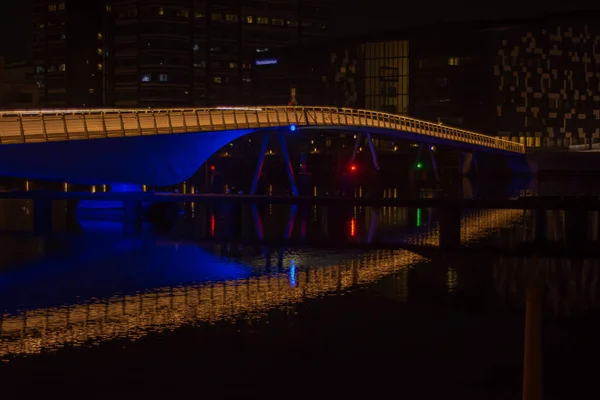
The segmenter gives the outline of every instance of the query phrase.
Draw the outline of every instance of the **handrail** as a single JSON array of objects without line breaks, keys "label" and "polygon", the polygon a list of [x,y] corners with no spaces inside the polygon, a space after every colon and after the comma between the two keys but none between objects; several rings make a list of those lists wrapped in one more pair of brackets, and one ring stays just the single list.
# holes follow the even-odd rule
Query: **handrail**
[{"label": "handrail", "polygon": [[296,107],[280,106],[259,106],[253,107],[182,108],[164,109],[67,109],[13,110],[0,112],[0,144],[5,144],[88,139],[110,137],[226,130],[284,126],[293,124],[299,126],[359,126],[380,129],[404,131],[420,135],[459,142],[521,154],[525,153],[525,146],[519,143],[475,132],[399,115],[363,109],[340,108],[325,106]]}]

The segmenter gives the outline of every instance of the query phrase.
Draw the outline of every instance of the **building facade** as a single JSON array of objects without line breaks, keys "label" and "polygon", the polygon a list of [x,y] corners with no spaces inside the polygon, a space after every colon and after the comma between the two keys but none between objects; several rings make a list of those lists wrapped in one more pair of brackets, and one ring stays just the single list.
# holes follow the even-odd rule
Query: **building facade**
[{"label": "building facade", "polygon": [[39,108],[40,102],[39,89],[33,80],[33,68],[31,63],[26,61],[6,63],[4,59],[0,57],[0,109],[16,109]]},{"label": "building facade", "polygon": [[253,61],[256,54],[266,55],[273,50],[328,36],[331,8],[328,0],[223,0],[219,1],[191,0],[156,1],[152,0],[113,0],[111,7],[110,35],[112,44],[114,66],[112,103],[118,107],[148,107],[205,106],[247,104],[252,102],[252,76]]},{"label": "building facade", "polygon": [[107,54],[104,32],[104,20],[108,9],[100,0],[33,0],[33,58],[35,83],[39,86],[42,105],[49,107],[99,107],[106,103],[107,85],[105,61]]},{"label": "building facade", "polygon": [[271,65],[263,65],[253,71],[261,85],[255,88],[255,102],[262,97],[269,104],[284,104],[293,87],[300,104],[316,104],[357,107],[402,114],[495,135],[533,147],[564,147],[600,140],[600,34],[596,27],[600,17],[596,12],[545,16],[536,19],[428,26],[325,44],[318,48],[298,48],[271,55]]},{"label": "building facade", "polygon": [[318,40],[328,36],[331,13],[331,0],[163,0],[34,0],[33,58],[36,83],[40,87],[42,103],[49,107],[95,107],[104,106],[127,107],[154,107],[203,106],[250,103],[252,94],[252,64],[255,54],[266,54],[275,49]]}]

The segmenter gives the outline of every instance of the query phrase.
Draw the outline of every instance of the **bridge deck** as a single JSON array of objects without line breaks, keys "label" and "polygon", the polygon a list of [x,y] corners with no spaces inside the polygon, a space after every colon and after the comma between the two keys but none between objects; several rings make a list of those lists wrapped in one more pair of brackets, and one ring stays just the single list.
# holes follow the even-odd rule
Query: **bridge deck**
[{"label": "bridge deck", "polygon": [[8,144],[89,139],[166,134],[177,134],[189,132],[271,128],[295,125],[300,128],[305,127],[359,127],[383,130],[408,132],[412,134],[511,153],[525,154],[525,147],[521,144],[482,134],[403,116],[374,111],[327,107],[267,107],[250,108],[168,109],[73,109],[51,110],[25,110],[0,112],[0,144]]}]

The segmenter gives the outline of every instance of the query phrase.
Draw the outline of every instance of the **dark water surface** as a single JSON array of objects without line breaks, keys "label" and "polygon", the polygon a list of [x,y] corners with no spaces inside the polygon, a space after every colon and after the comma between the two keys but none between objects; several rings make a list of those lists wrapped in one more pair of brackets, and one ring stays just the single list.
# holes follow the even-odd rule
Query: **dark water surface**
[{"label": "dark water surface", "polygon": [[[511,258],[491,253],[461,256],[438,253],[427,257],[402,249],[402,244],[436,245],[440,236],[436,210],[389,207],[327,207],[199,205],[183,204],[184,214],[173,224],[146,226],[140,235],[124,235],[118,223],[99,218],[78,219],[67,203],[55,205],[55,230],[51,235],[32,235],[31,204],[27,201],[0,201],[0,316],[0,377],[6,398],[72,397],[83,398],[169,398],[214,397],[283,398],[310,397],[354,398],[367,397],[495,399],[521,399],[524,350],[525,300],[533,270],[539,287],[542,307],[542,362],[544,399],[592,397],[595,392],[595,376],[600,328],[599,261],[583,259]],[[534,222],[532,214],[511,210],[463,210],[462,241],[469,246],[490,245],[507,248],[533,240]],[[561,241],[564,215],[556,211],[547,215],[548,236]],[[598,215],[590,213],[590,239],[598,240]],[[405,188],[390,185],[379,191],[385,196],[401,196]],[[490,191],[475,185],[482,197]],[[514,186],[502,193],[513,197]],[[464,195],[474,188],[460,188]]]}]

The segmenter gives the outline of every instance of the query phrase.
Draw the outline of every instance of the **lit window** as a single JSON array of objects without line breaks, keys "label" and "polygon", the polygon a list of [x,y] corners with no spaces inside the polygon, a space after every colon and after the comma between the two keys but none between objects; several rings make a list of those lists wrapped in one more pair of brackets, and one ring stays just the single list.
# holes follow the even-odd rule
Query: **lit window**
[{"label": "lit window", "polygon": [[237,22],[238,20],[238,16],[234,14],[227,14],[225,19],[229,22]]},{"label": "lit window", "polygon": [[39,23],[38,27],[43,29],[45,26],[45,24],[43,23]]},{"label": "lit window", "polygon": [[245,69],[251,69],[251,64],[246,64],[246,63],[242,65],[242,68]]},{"label": "lit window", "polygon": [[193,51],[198,51],[200,50],[200,46],[198,44],[194,44],[193,49]]},{"label": "lit window", "polygon": [[340,70],[341,73],[346,73],[346,67],[341,67]]},{"label": "lit window", "polygon": [[49,4],[48,7],[48,11],[52,12],[57,11],[57,5],[55,4]]},{"label": "lit window", "polygon": [[64,33],[60,35],[60,39],[63,40],[67,39],[66,38],[66,36]]},{"label": "lit window", "polygon": [[460,63],[460,58],[456,57],[449,57],[448,60],[448,65],[454,66],[458,66]]},{"label": "lit window", "polygon": [[60,64],[58,69],[63,72],[66,71],[66,65],[64,64]]},{"label": "lit window", "polygon": [[102,49],[100,48],[97,49],[97,54],[100,55],[104,54],[103,53]]},{"label": "lit window", "polygon": [[158,10],[158,15],[162,15],[160,16],[164,15],[164,8],[162,7],[161,6]]},{"label": "lit window", "polygon": [[211,19],[214,21],[223,19],[222,18],[222,17],[220,13],[212,13],[211,15]]},{"label": "lit window", "polygon": [[269,50],[269,48],[256,48],[256,52],[259,53],[268,52]]},{"label": "lit window", "polygon": [[222,78],[220,77],[214,77],[213,79],[215,83],[221,84],[222,82]]},{"label": "lit window", "polygon": [[249,24],[252,24],[253,22],[253,16],[246,16],[245,18],[245,22]]},{"label": "lit window", "polygon": [[205,15],[204,12],[195,12],[195,18],[198,19],[204,18]]},{"label": "lit window", "polygon": [[252,80],[252,79],[248,77],[244,77],[243,76],[242,81],[246,83],[250,83]]},{"label": "lit window", "polygon": [[106,5],[105,9],[107,13],[108,12],[111,12],[111,5]]},{"label": "lit window", "polygon": [[38,73],[44,72],[44,66],[40,65],[39,65],[35,67],[35,72]]},{"label": "lit window", "polygon": [[167,82],[168,80],[168,75],[166,74],[159,74],[159,81],[163,82]]},{"label": "lit window", "polygon": [[141,77],[141,81],[144,82],[150,82],[151,80],[151,75],[149,74],[143,74]]},{"label": "lit window", "polygon": [[94,94],[95,93],[95,89],[94,88],[90,88],[89,91],[90,94]]},{"label": "lit window", "polygon": [[204,61],[202,61],[198,63],[194,63],[194,67],[197,68],[205,68],[206,66],[206,62]]},{"label": "lit window", "polygon": [[65,10],[65,4],[66,3],[63,2],[59,3],[58,8],[58,9],[62,11]]},{"label": "lit window", "polygon": [[187,10],[181,10],[178,12],[178,16],[186,18],[190,17],[189,16],[189,11]]},{"label": "lit window", "polygon": [[257,17],[257,24],[268,24],[269,22],[269,18],[267,17]]},{"label": "lit window", "polygon": [[103,38],[103,37],[102,33],[98,32],[100,33],[97,33],[97,38],[98,40],[102,40]]},{"label": "lit window", "polygon": [[238,64],[235,62],[230,62],[229,64],[229,68],[232,69],[234,69],[238,67]]},{"label": "lit window", "polygon": [[102,71],[103,69],[103,65],[100,63],[97,64],[97,69],[98,71]]},{"label": "lit window", "polygon": [[287,20],[286,22],[287,26],[292,27],[296,27],[298,26],[298,22],[294,20]]},{"label": "lit window", "polygon": [[272,25],[281,26],[285,25],[284,24],[284,20],[282,19],[272,19]]}]

